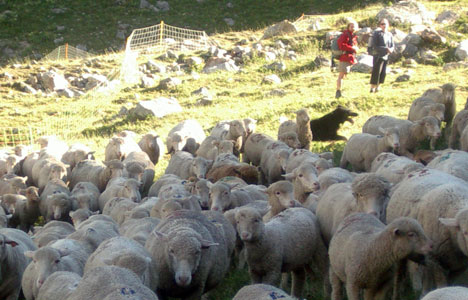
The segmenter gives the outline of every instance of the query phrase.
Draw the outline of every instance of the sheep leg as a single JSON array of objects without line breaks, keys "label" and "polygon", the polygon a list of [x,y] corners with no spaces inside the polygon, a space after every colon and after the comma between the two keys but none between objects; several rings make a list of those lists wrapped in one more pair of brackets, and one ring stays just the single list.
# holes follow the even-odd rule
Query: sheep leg
[{"label": "sheep leg", "polygon": [[331,298],[333,300],[338,300],[342,299],[342,293],[343,295],[342,287],[342,283],[338,276],[335,274],[331,268],[329,268],[329,275],[332,289]]},{"label": "sheep leg", "polygon": [[435,146],[437,138],[435,137],[430,137],[430,150],[435,150]]},{"label": "sheep leg", "polygon": [[457,140],[457,130],[456,126],[453,128],[452,128],[448,143],[448,147],[454,149],[456,138]]},{"label": "sheep leg", "polygon": [[280,288],[285,291],[288,290],[289,286],[289,273],[282,273],[281,280]]},{"label": "sheep leg", "polygon": [[[359,287],[352,282],[348,281],[347,283],[346,281],[346,288],[347,296],[348,300],[359,300]],[[367,298],[365,299],[367,300]]]},{"label": "sheep leg", "polygon": [[269,271],[263,278],[262,283],[264,283],[272,285],[277,287],[278,286],[279,286],[281,279],[281,273],[280,269],[276,268],[274,269]]},{"label": "sheep leg", "polygon": [[301,299],[302,295],[303,288],[305,280],[305,272],[303,267],[299,269],[292,272],[292,282],[291,295],[294,297]]}]

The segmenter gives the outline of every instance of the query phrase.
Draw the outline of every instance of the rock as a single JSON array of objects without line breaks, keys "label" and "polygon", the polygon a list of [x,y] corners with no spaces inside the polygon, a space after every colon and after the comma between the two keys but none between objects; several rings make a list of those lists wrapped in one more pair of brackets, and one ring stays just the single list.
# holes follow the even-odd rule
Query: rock
[{"label": "rock", "polygon": [[5,79],[9,81],[13,80],[13,75],[11,75],[11,74],[7,72],[4,72],[0,74],[0,78],[1,78]]},{"label": "rock", "polygon": [[155,72],[164,74],[165,72],[166,74],[166,66],[162,64],[157,63],[151,60],[147,60],[149,61],[145,64],[148,71],[149,70]]},{"label": "rock", "polygon": [[54,8],[50,11],[52,11],[52,13],[57,14],[62,14],[66,12],[68,10],[65,8]]},{"label": "rock", "polygon": [[165,12],[165,11],[169,11],[170,9],[169,3],[166,1],[157,1],[156,4],[156,8],[157,8],[162,11]]},{"label": "rock", "polygon": [[75,97],[75,93],[71,90],[67,88],[67,89],[58,90],[56,91],[58,96],[66,97],[67,98],[71,98]]},{"label": "rock", "polygon": [[402,1],[396,2],[393,6],[387,7],[377,13],[376,19],[387,18],[391,24],[431,24],[435,18],[435,13],[427,10],[424,5],[415,1],[410,0],[408,1]]},{"label": "rock", "polygon": [[15,89],[22,92],[35,95],[37,92],[34,88],[27,84],[23,82],[16,82],[11,86]]},{"label": "rock", "polygon": [[412,68],[417,67],[417,63],[414,59],[410,58],[403,60],[403,65],[406,67],[410,67]]},{"label": "rock", "polygon": [[64,41],[64,37],[59,37],[55,39],[54,40],[54,44],[59,45],[57,44],[62,44]]},{"label": "rock", "polygon": [[420,45],[422,41],[422,37],[418,34],[414,33],[409,33],[405,38],[403,41],[403,43],[407,44],[411,44],[416,46]]},{"label": "rock", "polygon": [[266,39],[275,36],[282,35],[286,35],[292,33],[297,33],[298,31],[295,25],[289,21],[288,20],[284,20],[284,21],[278,23],[271,26],[266,29],[262,38],[262,39]]},{"label": "rock", "polygon": [[403,56],[406,58],[411,58],[415,57],[419,50],[420,49],[416,46],[412,44],[407,44],[404,51],[403,52]]},{"label": "rock", "polygon": [[146,0],[140,0],[140,4],[139,7],[140,9],[149,8],[151,4]]},{"label": "rock", "polygon": [[235,21],[231,18],[225,18],[223,19],[225,23],[229,26],[233,26],[235,23]]},{"label": "rock", "polygon": [[174,77],[171,77],[161,80],[158,86],[158,88],[162,89],[163,90],[168,90],[173,89],[182,84],[182,80],[178,78]]},{"label": "rock", "polygon": [[118,116],[124,117],[124,116],[128,115],[129,111],[125,106],[122,106],[118,113]]},{"label": "rock", "polygon": [[209,88],[203,87],[200,88],[194,91],[192,91],[191,95],[202,95],[204,97],[212,98],[211,94],[208,89]]},{"label": "rock", "polygon": [[169,114],[175,113],[182,112],[182,108],[176,99],[172,98],[159,97],[153,100],[141,101],[136,105],[136,107],[131,109],[129,113],[135,116],[135,117],[144,119],[148,116],[153,116],[161,118]]},{"label": "rock", "polygon": [[444,11],[438,15],[435,21],[442,24],[447,25],[449,25],[455,23],[459,16],[458,15],[458,14],[452,11],[446,11],[448,10]]},{"label": "rock", "polygon": [[78,49],[84,51],[88,51],[87,45],[83,44],[79,44],[75,47]]},{"label": "rock", "polygon": [[186,64],[190,66],[195,66],[202,65],[204,61],[201,57],[193,56],[186,59]]},{"label": "rock", "polygon": [[155,86],[156,83],[154,79],[150,77],[146,76],[142,76],[140,80],[140,87],[143,88],[149,88]]},{"label": "rock", "polygon": [[101,86],[107,83],[108,81],[106,77],[102,75],[96,74],[83,74],[82,77],[84,80],[84,88],[87,92],[88,91],[98,86],[99,85]]},{"label": "rock", "polygon": [[62,90],[68,88],[69,84],[68,82],[63,75],[59,74],[54,71],[47,71],[49,72],[40,73],[38,76],[38,83],[42,85],[46,92],[49,92],[58,90]]},{"label": "rock", "polygon": [[274,62],[274,63],[264,66],[265,68],[269,70],[280,71],[284,71],[286,70],[286,66],[285,63],[281,62]]},{"label": "rock", "polygon": [[318,55],[314,60],[314,62],[315,66],[320,67],[331,67],[331,60],[321,55]]},{"label": "rock", "polygon": [[210,97],[203,97],[199,99],[198,99],[196,103],[196,105],[204,106],[211,105],[213,103],[213,99]]},{"label": "rock", "polygon": [[409,81],[411,77],[409,74],[405,74],[398,76],[395,80],[395,82],[402,82]]},{"label": "rock", "polygon": [[373,61],[373,57],[369,55],[365,54],[364,54],[357,56],[357,60],[358,62],[351,67],[351,71],[356,72],[365,73],[369,73],[372,71]]},{"label": "rock", "polygon": [[123,40],[125,40],[126,36],[126,30],[118,30],[116,34],[116,38]]},{"label": "rock", "polygon": [[389,61],[390,63],[394,63],[401,59],[403,57],[403,53],[406,48],[407,45],[403,43],[395,43],[394,53],[393,51],[390,55],[389,53]]},{"label": "rock", "polygon": [[265,76],[262,81],[262,83],[273,84],[277,84],[281,83],[281,79],[275,74],[271,74],[266,76]]},{"label": "rock", "polygon": [[460,60],[466,60],[468,56],[468,40],[464,40],[460,42],[460,43],[457,47],[455,53],[456,58]]},{"label": "rock", "polygon": [[391,32],[393,36],[394,41],[395,45],[396,43],[400,43],[406,38],[407,34],[404,32],[396,28],[392,28]]},{"label": "rock", "polygon": [[275,89],[271,90],[268,94],[270,96],[274,96],[283,97],[287,94],[286,93],[284,90],[280,89]]},{"label": "rock", "polygon": [[226,58],[209,58],[204,67],[203,72],[207,74],[212,73],[218,71],[224,71],[235,72],[239,71],[239,67],[235,65],[234,61],[230,59]]},{"label": "rock", "polygon": [[450,62],[452,63],[448,63],[443,66],[443,70],[447,72],[455,69],[464,68],[468,68],[468,62]]},{"label": "rock", "polygon": [[420,62],[426,64],[437,65],[437,62],[436,62],[438,58],[437,54],[433,51],[432,50],[422,49],[419,55],[420,55],[419,60]]},{"label": "rock", "polygon": [[422,39],[427,42],[430,43],[438,44],[445,43],[447,42],[446,38],[440,35],[435,29],[431,28],[426,28],[421,34]]},{"label": "rock", "polygon": [[64,31],[65,30],[65,26],[59,25],[56,26],[57,31]]}]

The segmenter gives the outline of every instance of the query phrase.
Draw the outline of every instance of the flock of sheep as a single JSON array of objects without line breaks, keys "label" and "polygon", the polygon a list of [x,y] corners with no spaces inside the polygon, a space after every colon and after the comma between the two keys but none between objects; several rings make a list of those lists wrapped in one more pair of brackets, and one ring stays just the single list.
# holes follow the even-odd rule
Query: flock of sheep
[{"label": "flock of sheep", "polygon": [[[468,267],[468,102],[463,111],[455,112],[455,88],[451,83],[438,88],[430,89],[412,103],[407,120],[384,116],[373,116],[364,125],[361,133],[352,135],[345,147],[339,167],[333,167],[333,153],[311,153],[309,149],[312,139],[321,134],[310,129],[328,126],[310,119],[306,109],[297,110],[295,119],[281,122],[277,138],[255,132],[256,120],[248,119],[218,122],[207,137],[197,120],[187,120],[175,126],[168,134],[165,145],[158,135],[149,132],[136,143],[134,132],[124,131],[111,138],[105,150],[105,161],[97,162],[90,148],[78,144],[70,146],[54,137],[41,137],[38,141],[42,150],[28,153],[25,147],[17,146],[12,153],[0,152],[0,299],[17,300],[22,292],[26,300],[105,299],[199,299],[222,282],[232,262],[242,269],[247,263],[252,284],[241,289],[233,299],[289,299],[302,297],[307,274],[323,279],[324,293],[334,300],[342,299],[345,291],[349,300],[366,299],[382,299],[388,293],[398,300],[405,279],[427,299],[468,299],[468,289],[457,287],[443,288]],[[465,150],[416,151],[420,142],[430,137],[432,149],[441,136],[440,124],[444,121],[449,147]],[[154,181],[154,168],[166,152],[172,154],[164,175]],[[42,215],[46,224],[41,227],[33,226]],[[290,296],[285,293],[291,275]],[[354,172],[346,170],[349,163]]]}]

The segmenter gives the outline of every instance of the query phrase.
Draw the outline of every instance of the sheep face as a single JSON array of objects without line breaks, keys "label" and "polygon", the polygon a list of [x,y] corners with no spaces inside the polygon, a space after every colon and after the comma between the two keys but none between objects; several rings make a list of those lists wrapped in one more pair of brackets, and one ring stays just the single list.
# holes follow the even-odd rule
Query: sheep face
[{"label": "sheep face", "polygon": [[456,231],[456,237],[458,246],[465,256],[468,256],[468,237],[467,239],[468,233],[468,209],[466,208],[456,214],[455,218],[439,218],[439,221],[445,226],[452,229]]},{"label": "sheep face", "polygon": [[210,207],[210,190],[207,184],[208,181],[204,179],[200,179],[195,185],[194,190],[194,194],[200,197],[199,203],[200,202],[201,209],[209,209]]},{"label": "sheep face", "polygon": [[296,120],[297,124],[305,124],[309,122],[310,120],[310,118],[306,109],[302,109],[296,112]]},{"label": "sheep face", "polygon": [[267,190],[268,198],[270,205],[274,205],[273,203],[279,202],[283,207],[295,207],[295,202],[293,190],[293,184],[288,181],[279,181],[269,186]]},{"label": "sheep face", "polygon": [[66,178],[67,172],[64,166],[56,164],[53,164],[51,167],[49,175],[49,180],[61,179],[65,181],[66,181]]},{"label": "sheep face", "polygon": [[109,141],[109,143],[106,147],[105,151],[106,155],[106,160],[114,159],[121,160],[124,158],[124,153],[122,148],[124,144],[124,138],[114,137]]},{"label": "sheep face", "polygon": [[234,150],[234,142],[230,140],[222,140],[217,147],[218,149],[218,153],[223,154],[221,153],[225,153],[232,154]]},{"label": "sheep face", "polygon": [[294,149],[296,149],[301,148],[301,144],[296,133],[294,132],[286,132],[278,137],[279,140],[283,142],[290,147]]},{"label": "sheep face", "polygon": [[299,167],[294,170],[293,171],[296,180],[299,180],[300,184],[303,188],[305,193],[306,191],[307,193],[316,191],[320,189],[320,185],[319,184],[317,175],[317,171],[314,165],[310,164],[301,164]]},{"label": "sheep face", "polygon": [[399,136],[398,131],[396,128],[390,128],[383,130],[384,137],[386,142],[385,142],[388,147],[393,149],[398,150],[400,146]]},{"label": "sheep face", "polygon": [[3,194],[2,200],[1,202],[3,206],[7,208],[7,212],[14,215],[16,207],[16,202],[18,198],[18,196],[13,194],[5,194],[4,196]]},{"label": "sheep face", "polygon": [[352,184],[352,193],[356,200],[358,209],[360,211],[375,215],[377,218],[381,219],[383,216],[384,207],[386,202],[390,185],[387,180],[381,177],[371,173],[359,175],[355,178]]},{"label": "sheep face", "polygon": [[204,179],[209,169],[211,168],[212,162],[211,160],[207,160],[201,157],[197,157],[193,159],[191,166],[191,174],[195,176],[200,179]]},{"label": "sheep face", "polygon": [[241,121],[237,120],[235,120],[228,123],[230,124],[229,131],[231,134],[231,138],[234,139],[241,137],[246,135],[246,131],[244,125]]},{"label": "sheep face", "polygon": [[71,196],[71,200],[72,202],[76,201],[76,204],[77,202],[79,208],[89,210],[90,208],[90,204],[93,198],[93,195],[89,193],[82,193],[72,197]]},{"label": "sheep face", "polygon": [[46,246],[35,251],[29,251],[25,252],[25,256],[29,257],[33,259],[34,266],[36,270],[37,279],[35,283],[36,288],[40,288],[48,277],[53,273],[61,270],[61,259],[68,254],[66,253],[54,248]]},{"label": "sheep face", "polygon": [[430,116],[425,117],[419,121],[419,124],[423,126],[423,130],[425,135],[427,136],[434,137],[440,137],[441,133],[439,125],[439,121],[435,118]]},{"label": "sheep face", "polygon": [[264,224],[261,216],[257,210],[250,208],[241,208],[236,212],[235,216],[237,231],[242,241],[247,242],[253,242],[260,238],[264,231]]},{"label": "sheep face", "polygon": [[246,118],[243,120],[247,135],[248,135],[252,134],[255,130],[256,129],[256,125],[257,121],[253,119],[249,118]]},{"label": "sheep face", "polygon": [[169,200],[164,203],[160,210],[160,215],[161,219],[166,219],[170,213],[183,209],[182,205],[177,200],[171,199],[173,200]]},{"label": "sheep face", "polygon": [[25,189],[27,188],[26,181],[27,181],[27,177],[15,177],[7,180],[10,185],[16,192],[17,193],[19,193],[20,190]]},{"label": "sheep face", "polygon": [[420,224],[415,219],[402,217],[395,220],[387,226],[392,231],[393,239],[393,253],[399,257],[408,258],[418,263],[424,263],[424,258],[432,249],[432,241],[429,240],[425,234]]},{"label": "sheep face", "polygon": [[141,184],[140,182],[134,179],[127,179],[124,184],[123,187],[118,194],[119,197],[123,197],[131,199],[133,202],[138,203],[141,201],[141,196],[139,190],[139,188]]},{"label": "sheep face", "polygon": [[226,184],[220,183],[221,184],[216,184],[212,186],[210,190],[211,210],[223,212],[224,211],[231,205],[231,190],[230,186]]},{"label": "sheep face", "polygon": [[56,220],[60,220],[62,219],[69,214],[69,212],[71,209],[71,203],[68,195],[67,195],[63,193],[59,193],[48,196],[48,200],[52,209],[54,218]]},{"label": "sheep face", "polygon": [[123,163],[118,160],[113,159],[113,160],[108,161],[106,162],[102,162],[104,163],[106,167],[104,171],[104,176],[106,180],[107,181],[113,178],[122,177],[123,175],[124,166]]}]

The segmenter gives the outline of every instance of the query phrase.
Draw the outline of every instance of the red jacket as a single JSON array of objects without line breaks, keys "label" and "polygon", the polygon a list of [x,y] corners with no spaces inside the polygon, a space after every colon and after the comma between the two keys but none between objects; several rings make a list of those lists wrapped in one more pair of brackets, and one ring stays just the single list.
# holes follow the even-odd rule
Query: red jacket
[{"label": "red jacket", "polygon": [[352,46],[357,45],[357,36],[353,34],[348,30],[346,29],[340,36],[338,39],[337,43],[340,50],[348,52],[346,53],[341,55],[339,60],[344,62],[348,62],[352,64],[356,63],[355,51],[350,44],[349,39],[350,41],[350,35],[352,40]]}]

